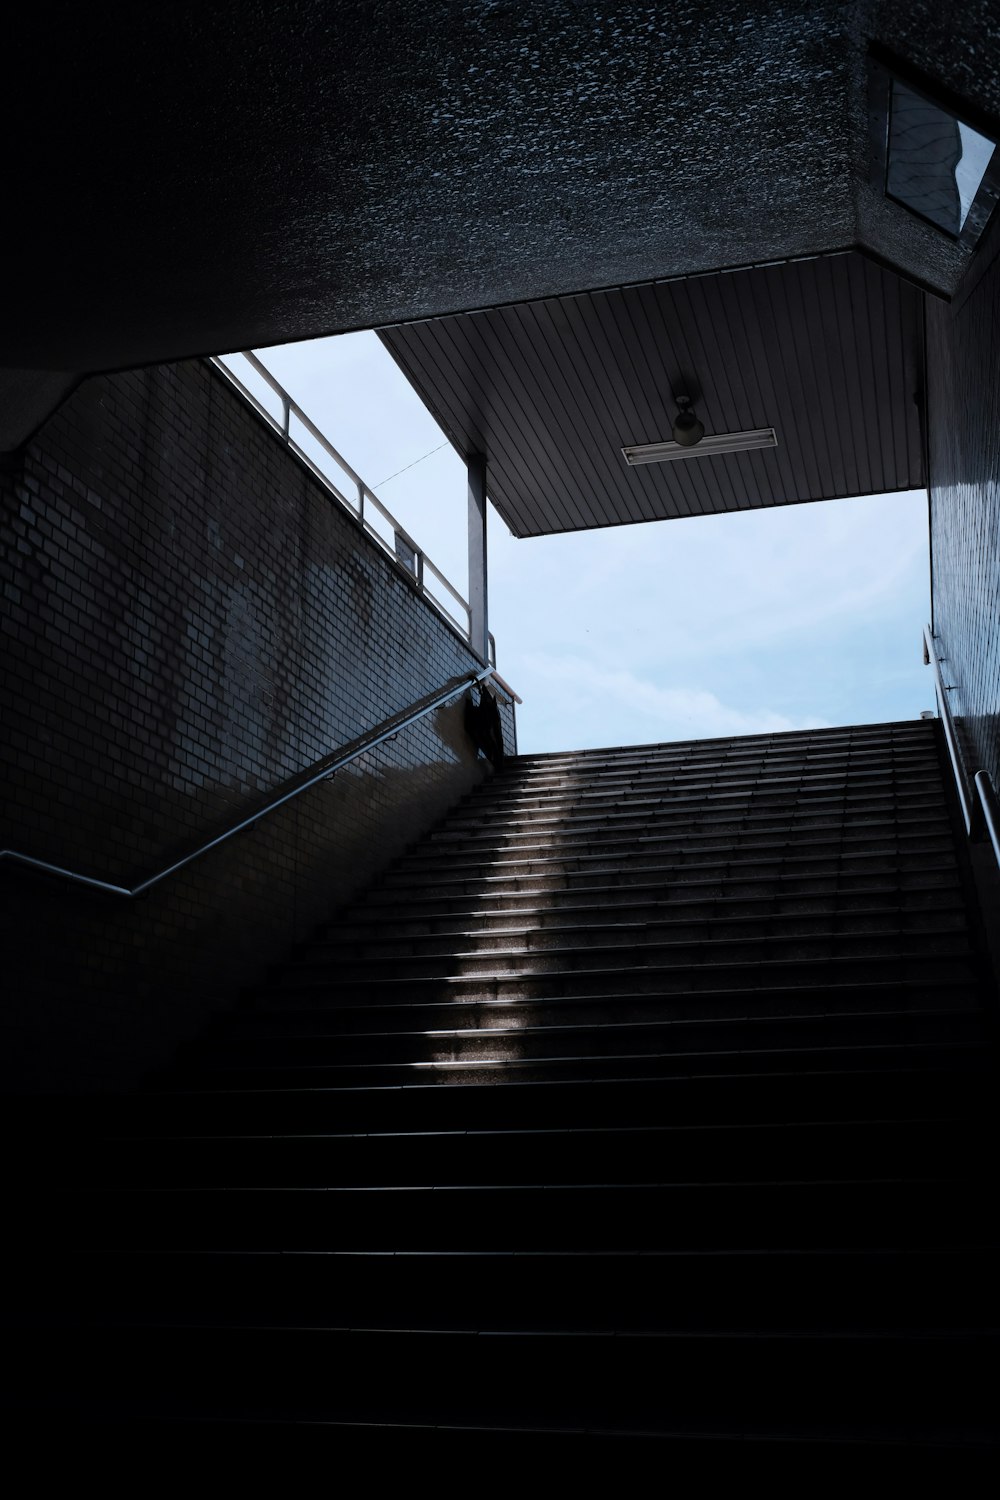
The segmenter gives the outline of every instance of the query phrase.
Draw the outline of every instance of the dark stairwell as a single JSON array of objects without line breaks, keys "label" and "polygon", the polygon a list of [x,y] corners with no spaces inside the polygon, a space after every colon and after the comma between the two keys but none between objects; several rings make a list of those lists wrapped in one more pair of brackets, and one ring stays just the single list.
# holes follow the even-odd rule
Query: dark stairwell
[{"label": "dark stairwell", "polygon": [[126,1435],[168,1421],[176,1442],[240,1424],[241,1443],[330,1442],[332,1451],[375,1455],[554,1452],[584,1468],[631,1440],[742,1475],[753,1462],[812,1475],[839,1458],[957,1469],[992,1450],[998,1432],[989,1371],[997,1361],[993,995],[967,894],[933,723],[917,722],[514,759],[427,838],[144,1093],[106,1104],[100,1141],[58,1158],[63,1176],[21,1215],[31,1258],[15,1314],[7,1405],[29,1432],[37,1421]]}]

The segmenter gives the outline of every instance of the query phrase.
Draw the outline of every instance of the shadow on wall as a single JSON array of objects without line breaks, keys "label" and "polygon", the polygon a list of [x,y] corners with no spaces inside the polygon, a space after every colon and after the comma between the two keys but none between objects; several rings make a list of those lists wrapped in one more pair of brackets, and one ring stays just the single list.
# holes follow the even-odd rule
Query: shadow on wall
[{"label": "shadow on wall", "polygon": [[[127,1087],[166,1059],[180,1041],[194,1033],[211,1013],[234,1003],[240,991],[260,981],[267,968],[373,881],[384,866],[408,848],[490,770],[467,737],[461,700],[408,731],[414,744],[401,765],[400,741],[381,746],[138,899],[120,899],[11,866],[3,871],[4,902],[0,929],[9,977],[2,1085],[7,1091]],[[101,878],[137,880],[184,849],[153,850],[143,870],[103,870]]]}]

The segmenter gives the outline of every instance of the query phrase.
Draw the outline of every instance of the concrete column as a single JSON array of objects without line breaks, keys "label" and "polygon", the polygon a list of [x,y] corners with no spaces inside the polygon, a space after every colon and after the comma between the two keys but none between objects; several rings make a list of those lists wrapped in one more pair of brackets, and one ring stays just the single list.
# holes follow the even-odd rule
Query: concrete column
[{"label": "concrete column", "polygon": [[474,454],[467,458],[468,480],[468,536],[470,627],[471,645],[484,662],[488,662],[487,555],[486,482],[486,455]]}]

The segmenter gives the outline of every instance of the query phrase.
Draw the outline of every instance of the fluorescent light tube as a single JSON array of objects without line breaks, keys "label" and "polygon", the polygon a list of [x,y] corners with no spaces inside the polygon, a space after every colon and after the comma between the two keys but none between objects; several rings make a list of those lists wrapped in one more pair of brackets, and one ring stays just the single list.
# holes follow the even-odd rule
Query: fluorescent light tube
[{"label": "fluorescent light tube", "polygon": [[627,463],[632,466],[731,453],[778,446],[774,428],[766,428],[733,433],[706,435],[696,445],[684,446],[673,441],[623,447],[621,451]]}]

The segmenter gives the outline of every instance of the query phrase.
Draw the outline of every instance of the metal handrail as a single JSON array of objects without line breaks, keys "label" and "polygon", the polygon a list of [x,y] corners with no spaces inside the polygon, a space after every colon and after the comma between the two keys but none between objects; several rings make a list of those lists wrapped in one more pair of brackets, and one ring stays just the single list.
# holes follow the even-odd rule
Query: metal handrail
[{"label": "metal handrail", "polygon": [[924,661],[933,668],[941,718],[967,833],[975,839],[984,831],[992,846],[997,863],[1000,867],[1000,803],[990,772],[984,768],[977,770],[971,778],[976,800],[970,797],[955,725],[947,695],[957,685],[944,683],[940,665],[945,658],[939,656],[935,643],[936,638],[929,624],[924,630]]},{"label": "metal handrail", "polygon": [[[420,547],[374,492],[256,356],[248,350],[225,357],[244,359],[281,402],[282,415],[280,422],[229,366],[217,355],[208,360],[262,417],[287,446],[308,468],[330,494],[414,583],[419,593],[471,644],[471,606]],[[296,440],[291,431],[291,420],[293,415],[354,485],[357,499],[351,501]],[[366,506],[375,510],[393,531],[392,546],[366,516]],[[428,575],[446,590],[450,600],[464,616],[464,621],[428,584]]]},{"label": "metal handrail", "polygon": [[947,696],[950,686],[944,683],[934,637],[931,627],[927,625],[924,629],[924,650],[925,664],[929,664],[933,671],[941,718],[967,833],[971,835],[975,824],[974,805],[969,796],[957,735]]},{"label": "metal handrail", "polygon": [[283,784],[284,789],[262,807],[193,851],[134,886],[121,885],[91,877],[10,849],[0,849],[0,860],[7,859],[106,893],[131,899],[139,896],[244,830],[252,827],[278,809],[362,755],[461,695],[474,685],[492,678],[500,689],[516,702],[521,702],[497,675],[494,668],[489,666],[481,670],[467,673],[457,682],[419,700],[354,740],[325,756]]},{"label": "metal handrail", "polygon": [[980,801],[980,806],[983,824],[992,846],[999,867],[1000,865],[1000,800],[988,771],[981,769],[975,774],[974,782]]}]

